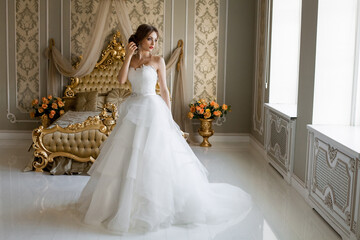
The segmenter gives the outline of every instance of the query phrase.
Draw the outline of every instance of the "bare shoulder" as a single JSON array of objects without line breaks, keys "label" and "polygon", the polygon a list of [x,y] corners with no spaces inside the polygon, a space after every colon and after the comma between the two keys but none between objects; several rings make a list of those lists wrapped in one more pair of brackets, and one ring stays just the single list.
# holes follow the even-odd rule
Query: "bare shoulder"
[{"label": "bare shoulder", "polygon": [[165,63],[163,57],[159,56],[153,56],[153,60],[155,64],[157,67],[158,68],[162,67],[164,64]]}]

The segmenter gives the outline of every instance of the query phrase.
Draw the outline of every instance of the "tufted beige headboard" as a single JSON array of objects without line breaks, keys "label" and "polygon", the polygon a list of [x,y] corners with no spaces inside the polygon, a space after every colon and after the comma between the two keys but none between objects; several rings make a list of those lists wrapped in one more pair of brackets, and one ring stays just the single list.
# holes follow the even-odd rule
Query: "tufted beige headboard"
[{"label": "tufted beige headboard", "polygon": [[129,81],[122,85],[118,82],[117,77],[119,71],[122,65],[125,55],[125,50],[123,44],[119,41],[120,31],[114,34],[112,39],[103,52],[93,71],[89,75],[79,78],[75,77],[71,79],[71,84],[66,87],[64,94],[64,98],[66,102],[66,110],[73,110],[76,96],[77,93],[82,92],[87,92],[96,91],[100,94],[106,95],[110,91],[116,88],[125,89],[131,91],[131,85]]}]

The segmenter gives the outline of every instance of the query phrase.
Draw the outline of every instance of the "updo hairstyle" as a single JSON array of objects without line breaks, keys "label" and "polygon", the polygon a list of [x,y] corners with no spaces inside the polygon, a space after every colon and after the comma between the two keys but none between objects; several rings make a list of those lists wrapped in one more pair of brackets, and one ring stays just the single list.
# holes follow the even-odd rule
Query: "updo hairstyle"
[{"label": "updo hairstyle", "polygon": [[143,24],[139,25],[135,33],[131,35],[128,41],[130,44],[130,42],[134,42],[135,43],[137,47],[139,47],[139,43],[144,39],[150,34],[153,32],[157,32],[156,33],[159,38],[159,34],[157,28],[153,26],[146,24]]}]

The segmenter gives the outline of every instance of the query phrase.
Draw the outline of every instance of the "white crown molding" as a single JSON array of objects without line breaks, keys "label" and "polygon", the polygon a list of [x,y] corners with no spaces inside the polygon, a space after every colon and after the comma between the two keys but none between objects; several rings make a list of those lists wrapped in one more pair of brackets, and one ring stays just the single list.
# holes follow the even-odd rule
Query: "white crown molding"
[{"label": "white crown molding", "polygon": [[[270,11],[268,1],[265,1],[267,13],[265,22],[265,26],[267,33],[265,37],[265,48],[264,48],[266,52],[265,57],[266,61],[263,67],[264,75],[264,79],[262,79],[264,84],[261,90],[262,99],[261,108],[261,112],[260,121],[257,121],[256,117],[257,99],[258,92],[256,88],[258,84],[258,71],[255,71],[255,82],[253,92],[254,90],[253,109],[253,130],[263,137],[264,129],[264,111],[265,89],[265,80],[268,76],[267,75],[267,70],[269,63],[269,29],[268,27],[270,15],[269,12]],[[260,41],[259,36],[262,29],[260,29],[261,22],[259,21],[262,20],[258,18],[256,29],[256,41],[255,64],[255,70],[258,63],[259,57],[258,59],[259,51],[259,43]],[[261,0],[257,0],[257,16],[261,16],[261,8],[262,4]],[[260,125],[258,129],[257,125]]]}]

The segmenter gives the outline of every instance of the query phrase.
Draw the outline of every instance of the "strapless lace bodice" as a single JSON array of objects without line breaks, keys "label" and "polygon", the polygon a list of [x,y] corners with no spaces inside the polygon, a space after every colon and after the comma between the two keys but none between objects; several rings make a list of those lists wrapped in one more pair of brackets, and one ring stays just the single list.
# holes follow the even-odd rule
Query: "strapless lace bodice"
[{"label": "strapless lace bodice", "polygon": [[146,95],[155,95],[156,93],[155,89],[158,76],[156,71],[152,66],[148,65],[142,65],[142,66],[136,69],[135,69],[131,67],[129,69],[128,78],[131,84],[133,94]]}]

